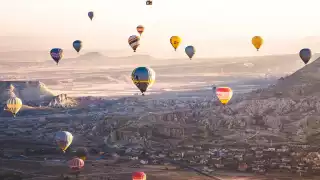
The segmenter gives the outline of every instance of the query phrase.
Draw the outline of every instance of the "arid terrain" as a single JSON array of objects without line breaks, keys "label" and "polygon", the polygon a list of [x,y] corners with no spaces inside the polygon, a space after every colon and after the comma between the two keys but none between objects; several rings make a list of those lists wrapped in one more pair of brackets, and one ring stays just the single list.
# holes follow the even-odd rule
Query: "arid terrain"
[{"label": "arid terrain", "polygon": [[[15,119],[6,110],[0,113],[1,174],[15,174],[16,178],[45,180],[62,179],[61,175],[73,177],[65,162],[74,156],[73,151],[79,147],[86,147],[90,152],[79,179],[130,179],[133,171],[144,171],[150,180],[165,179],[225,179],[317,179],[320,171],[320,154],[318,154],[319,136],[319,125],[318,118],[320,109],[319,98],[319,76],[320,60],[316,60],[304,66],[297,55],[287,55],[217,59],[157,59],[147,55],[139,55],[124,57],[109,57],[101,53],[93,52],[62,60],[57,67],[45,52],[33,52],[39,60],[33,61],[28,52],[0,52],[0,102],[3,108],[7,99],[15,95],[22,99],[24,106]],[[156,71],[156,82],[145,96],[141,96],[131,81],[130,74],[136,66],[150,66]],[[74,140],[68,151],[64,154],[57,149],[53,139],[55,133],[60,130],[66,130],[74,134]],[[230,86],[234,91],[234,97],[227,106],[221,106],[212,90],[212,86]],[[20,54],[29,57],[24,59]],[[99,152],[104,152],[100,157]]]}]

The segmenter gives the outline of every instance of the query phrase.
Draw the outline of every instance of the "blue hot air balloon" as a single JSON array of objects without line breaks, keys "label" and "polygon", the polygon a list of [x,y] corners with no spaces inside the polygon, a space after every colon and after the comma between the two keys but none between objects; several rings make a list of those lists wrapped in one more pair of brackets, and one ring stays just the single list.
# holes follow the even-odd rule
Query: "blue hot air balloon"
[{"label": "blue hot air balloon", "polygon": [[148,67],[137,67],[137,68],[133,70],[131,77],[133,82],[138,88],[142,93],[143,96],[145,92],[146,92],[148,88],[152,86],[155,80],[155,74],[154,70]]},{"label": "blue hot air balloon", "polygon": [[81,51],[82,45],[82,41],[78,40],[76,40],[73,42],[73,46],[75,50],[79,53],[80,49]]},{"label": "blue hot air balloon", "polygon": [[196,50],[195,49],[193,46],[187,46],[185,49],[185,53],[187,54],[190,59],[191,60],[194,55]]},{"label": "blue hot air balloon", "polygon": [[57,64],[58,66],[59,61],[62,59],[63,55],[63,50],[60,48],[53,48],[52,50],[51,48],[50,54],[52,58]]},{"label": "blue hot air balloon", "polygon": [[95,12],[91,11],[89,13],[88,11],[88,16],[92,22],[93,16],[94,18],[94,13]]},{"label": "blue hot air balloon", "polygon": [[303,62],[306,64],[308,63],[312,56],[312,53],[310,49],[306,48],[302,49],[301,48],[299,55]]}]

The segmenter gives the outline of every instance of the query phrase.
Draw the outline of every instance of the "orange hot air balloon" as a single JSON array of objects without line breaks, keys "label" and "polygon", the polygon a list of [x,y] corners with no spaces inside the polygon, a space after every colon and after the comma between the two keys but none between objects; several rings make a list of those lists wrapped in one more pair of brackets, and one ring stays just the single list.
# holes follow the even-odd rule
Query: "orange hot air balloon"
[{"label": "orange hot air balloon", "polygon": [[132,180],[146,180],[146,174],[143,172],[134,172],[132,175]]},{"label": "orange hot air balloon", "polygon": [[138,33],[140,34],[140,37],[144,31],[144,26],[140,25],[138,27],[137,25],[137,29],[136,27]]},{"label": "orange hot air balloon", "polygon": [[216,94],[218,98],[223,105],[225,105],[229,102],[233,95],[233,92],[231,88],[227,87],[218,87],[216,90]]}]

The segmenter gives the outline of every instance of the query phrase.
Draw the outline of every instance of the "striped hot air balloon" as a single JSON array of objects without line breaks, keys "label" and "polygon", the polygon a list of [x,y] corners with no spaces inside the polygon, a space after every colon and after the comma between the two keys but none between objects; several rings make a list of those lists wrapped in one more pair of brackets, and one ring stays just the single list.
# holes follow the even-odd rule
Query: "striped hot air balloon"
[{"label": "striped hot air balloon", "polygon": [[16,97],[11,97],[11,98],[7,100],[7,102],[6,106],[7,106],[5,110],[10,111],[13,115],[15,117],[17,113],[18,113],[22,106],[22,102],[21,99],[20,99]]},{"label": "striped hot air balloon", "polygon": [[132,180],[146,180],[146,174],[143,172],[134,172],[132,175]]},{"label": "striped hot air balloon", "polygon": [[138,27],[137,25],[137,29],[136,27],[138,33],[140,34],[140,37],[144,31],[144,26],[140,25]]},{"label": "striped hot air balloon", "polygon": [[140,37],[135,35],[133,35],[129,37],[128,42],[131,47],[134,51],[135,53],[136,51],[136,50],[140,44]]},{"label": "striped hot air balloon", "polygon": [[233,92],[231,88],[227,87],[218,87],[216,90],[216,94],[218,98],[223,105],[225,105],[229,102],[233,95]]},{"label": "striped hot air balloon", "polygon": [[83,168],[84,166],[84,161],[81,159],[76,157],[75,156],[72,160],[68,161],[68,165],[70,169],[75,170],[79,170]]}]

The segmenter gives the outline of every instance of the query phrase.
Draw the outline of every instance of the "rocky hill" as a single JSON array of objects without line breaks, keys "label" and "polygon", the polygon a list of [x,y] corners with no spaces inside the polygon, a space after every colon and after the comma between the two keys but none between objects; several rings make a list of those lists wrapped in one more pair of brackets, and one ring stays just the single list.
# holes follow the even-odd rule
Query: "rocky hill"
[{"label": "rocky hill", "polygon": [[66,94],[56,95],[48,88],[47,89],[46,85],[39,81],[0,81],[0,102],[2,107],[5,106],[7,100],[11,97],[19,97],[22,101],[24,105],[24,109],[29,109],[25,106],[37,107],[41,106],[58,107],[69,107],[75,105],[75,100],[66,96]]},{"label": "rocky hill", "polygon": [[172,121],[175,124],[186,126],[196,123],[198,128],[202,126],[206,134],[211,134],[213,138],[219,137],[223,139],[246,143],[286,143],[290,142],[295,143],[303,143],[316,144],[320,143],[320,119],[318,118],[320,114],[320,102],[319,93],[320,83],[320,76],[318,76],[320,69],[320,58],[302,68],[291,75],[278,80],[277,84],[271,86],[265,89],[260,89],[250,93],[237,97],[227,106],[217,106],[213,104],[209,104],[203,105],[196,103],[198,107],[190,107],[189,110],[179,111],[175,110],[171,112],[158,114],[158,115],[153,114],[145,117],[146,122],[150,122],[151,127],[156,122]]}]

